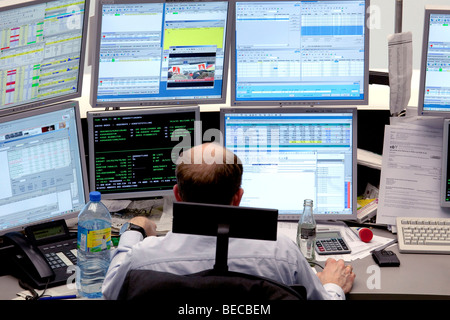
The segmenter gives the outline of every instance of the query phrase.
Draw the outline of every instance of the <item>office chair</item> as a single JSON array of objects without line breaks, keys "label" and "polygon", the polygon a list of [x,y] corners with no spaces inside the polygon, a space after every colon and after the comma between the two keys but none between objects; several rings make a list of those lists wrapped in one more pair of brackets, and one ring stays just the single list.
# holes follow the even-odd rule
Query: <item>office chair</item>
[{"label": "office chair", "polygon": [[230,237],[250,239],[268,240],[275,241],[277,236],[277,225],[278,211],[273,209],[265,209],[218,205],[178,202],[174,202],[173,207],[173,223],[172,232],[198,235],[217,236],[215,264],[213,269],[205,270],[194,274],[180,275],[149,270],[133,270],[129,271],[117,299],[123,300],[172,301],[209,301],[213,302],[234,301],[295,300],[306,300],[306,294],[304,286],[295,286],[291,287],[270,279],[238,272],[229,271],[227,263],[228,251],[228,241]]}]

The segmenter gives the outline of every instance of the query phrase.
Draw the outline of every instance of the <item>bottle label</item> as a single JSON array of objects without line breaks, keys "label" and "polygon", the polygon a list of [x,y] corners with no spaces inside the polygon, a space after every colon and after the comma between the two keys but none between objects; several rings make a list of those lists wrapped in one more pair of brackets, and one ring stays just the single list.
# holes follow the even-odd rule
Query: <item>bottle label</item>
[{"label": "bottle label", "polygon": [[316,233],[316,229],[312,229],[302,228],[301,231],[301,239],[308,239],[314,237],[315,237]]},{"label": "bottle label", "polygon": [[98,230],[89,230],[79,226],[78,228],[77,249],[86,252],[99,252],[110,249],[112,244],[111,239],[111,228],[107,228]]}]

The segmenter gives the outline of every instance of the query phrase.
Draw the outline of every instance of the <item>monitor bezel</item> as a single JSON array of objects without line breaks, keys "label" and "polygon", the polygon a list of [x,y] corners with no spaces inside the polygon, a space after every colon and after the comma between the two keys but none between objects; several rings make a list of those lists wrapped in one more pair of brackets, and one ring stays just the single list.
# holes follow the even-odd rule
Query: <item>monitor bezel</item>
[{"label": "monitor bezel", "polygon": [[[94,39],[93,53],[94,61],[92,65],[91,78],[90,103],[93,108],[106,108],[111,107],[115,108],[126,107],[155,107],[159,106],[164,107],[174,106],[177,107],[185,105],[212,104],[222,104],[226,103],[227,97],[227,92],[229,65],[229,51],[231,39],[231,34],[232,0],[97,0],[95,31],[92,35]],[[97,101],[99,70],[99,57],[102,23],[102,16],[101,14],[103,5],[118,4],[147,3],[176,3],[179,2],[228,2],[228,8],[225,39],[225,51],[223,67],[221,98],[174,99],[141,100],[119,101]]]},{"label": "monitor bezel", "polygon": [[[364,46],[365,50],[364,55],[364,78],[363,82],[364,90],[364,99],[340,100],[319,100],[315,99],[289,100],[281,100],[277,99],[269,100],[237,100],[236,97],[236,19],[236,4],[239,2],[274,2],[274,0],[235,0],[233,3],[233,14],[232,19],[233,23],[232,27],[231,52],[231,70],[230,68],[231,90],[230,104],[232,107],[247,106],[267,106],[271,107],[278,106],[308,106],[347,105],[368,105],[369,97],[369,54],[370,34],[368,25],[370,12],[369,8],[370,4],[370,0],[365,0],[365,25],[364,29],[365,35],[365,41]],[[308,2],[337,1],[339,0],[318,0],[314,1],[306,0]],[[288,2],[300,2],[305,0],[282,0]]]},{"label": "monitor bezel", "polygon": [[438,6],[428,5],[425,7],[424,18],[424,27],[422,43],[421,60],[419,86],[418,109],[418,116],[427,116],[450,117],[450,104],[448,107],[448,111],[442,111],[424,110],[425,87],[427,74],[426,70],[427,68],[428,45],[429,39],[430,24],[429,23],[431,14],[446,14],[450,16],[450,6]]},{"label": "monitor bezel", "polygon": [[[68,101],[61,103],[40,108],[36,108],[0,117],[0,125],[7,122],[35,116],[42,115],[49,113],[66,109],[74,108],[75,112],[75,118],[78,142],[82,178],[84,194],[84,202],[87,203],[89,199],[89,194],[88,177],[86,163],[86,155],[84,147],[83,133],[79,105],[78,101]],[[82,209],[54,217],[28,223],[10,228],[0,230],[0,235],[13,231],[22,231],[27,227],[36,225],[47,222],[63,219],[66,221],[77,217],[81,210]]]},{"label": "monitor bezel", "polygon": [[[172,114],[190,112],[195,112],[194,133],[194,139],[193,144],[197,145],[201,143],[201,132],[200,111],[200,107],[196,106],[179,106],[181,107],[161,108],[137,108],[116,110],[88,111],[86,114],[87,118],[88,132],[89,164],[89,179],[90,191],[97,191],[95,188],[95,155],[94,132],[93,122],[96,117],[133,115]],[[124,192],[102,193],[102,199],[116,200],[121,199],[131,199],[148,198],[169,196],[173,196],[173,188],[162,190],[134,192]]]},{"label": "monitor bezel", "polygon": [[[330,220],[339,221],[343,220],[348,221],[353,221],[357,219],[357,115],[358,117],[357,107],[345,106],[347,107],[335,107],[317,106],[313,107],[295,106],[288,106],[286,107],[274,107],[270,108],[266,107],[225,107],[220,109],[220,129],[223,139],[223,145],[226,146],[225,139],[226,134],[225,129],[225,118],[226,114],[241,113],[322,113],[345,113],[347,112],[352,114],[352,147],[353,151],[352,158],[352,214],[314,214],[314,218],[318,221],[328,221]],[[278,219],[281,221],[298,221],[301,215],[297,214],[284,214],[279,212]]]},{"label": "monitor bezel", "polygon": [[[83,0],[85,4],[83,19],[83,25],[81,45],[80,56],[80,60],[78,76],[77,92],[51,98],[30,102],[30,101],[14,106],[0,109],[0,116],[25,111],[29,109],[37,108],[59,103],[72,99],[80,98],[82,94],[83,81],[84,75],[84,68],[85,64],[88,30],[89,24],[88,26],[90,3],[91,0]],[[54,1],[56,0],[28,0],[28,2],[24,1],[14,4],[2,7],[0,5],[0,12],[32,6]]]}]

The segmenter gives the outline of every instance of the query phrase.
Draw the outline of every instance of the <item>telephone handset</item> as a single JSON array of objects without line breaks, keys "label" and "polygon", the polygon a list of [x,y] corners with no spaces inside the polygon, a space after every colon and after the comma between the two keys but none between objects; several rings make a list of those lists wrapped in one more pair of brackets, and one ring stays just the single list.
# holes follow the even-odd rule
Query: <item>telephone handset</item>
[{"label": "telephone handset", "polygon": [[18,273],[14,275],[19,278],[23,278],[27,282],[45,283],[49,282],[55,275],[42,253],[25,237],[25,235],[19,232],[11,232],[4,235],[5,243],[14,245],[15,249],[11,259],[13,270]]},{"label": "telephone handset", "polygon": [[11,232],[4,235],[5,244],[14,245],[13,253],[10,258],[12,274],[26,282],[33,287],[39,289],[65,284],[74,270],[67,267],[76,264],[76,234],[70,233],[64,220],[57,220],[31,226],[25,228],[25,234],[18,232]]}]

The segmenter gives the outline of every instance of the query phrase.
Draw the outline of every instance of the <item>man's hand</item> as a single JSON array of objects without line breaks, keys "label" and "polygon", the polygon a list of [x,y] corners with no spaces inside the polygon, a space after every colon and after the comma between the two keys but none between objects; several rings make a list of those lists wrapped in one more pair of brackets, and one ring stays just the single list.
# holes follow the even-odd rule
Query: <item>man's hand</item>
[{"label": "man's hand", "polygon": [[144,228],[145,232],[146,232],[147,236],[156,236],[156,224],[152,221],[145,217],[141,216],[136,216],[138,217],[133,217],[129,222]]},{"label": "man's hand", "polygon": [[338,285],[343,289],[344,293],[348,293],[351,289],[356,276],[353,272],[353,269],[351,265],[345,266],[343,259],[336,261],[335,259],[329,258],[325,263],[325,267],[323,271],[316,273],[322,283],[323,284],[330,283],[334,283]]}]

